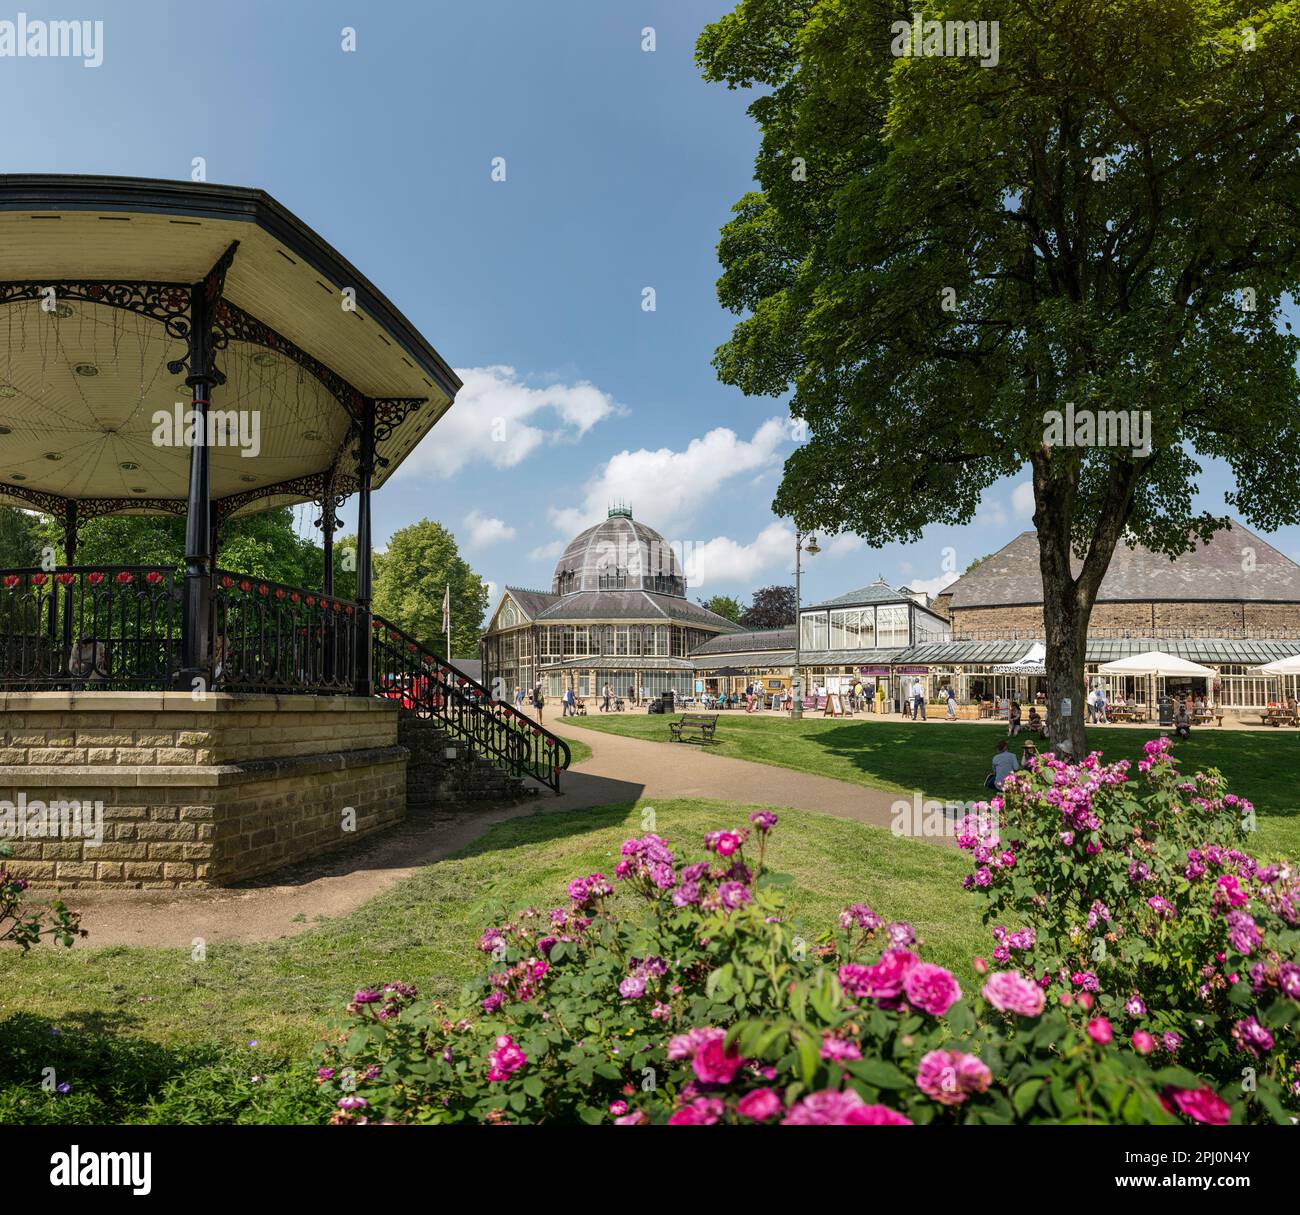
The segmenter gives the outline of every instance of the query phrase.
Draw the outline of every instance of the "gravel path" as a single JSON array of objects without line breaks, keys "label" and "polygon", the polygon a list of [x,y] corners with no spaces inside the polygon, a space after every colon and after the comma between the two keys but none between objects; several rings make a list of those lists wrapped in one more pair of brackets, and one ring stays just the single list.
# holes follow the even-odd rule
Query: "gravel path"
[{"label": "gravel path", "polygon": [[302,933],[320,919],[344,916],[416,871],[467,846],[495,824],[534,813],[551,813],[658,798],[694,798],[805,809],[887,827],[898,795],[824,777],[706,753],[698,745],[657,743],[584,729],[577,721],[565,720],[563,730],[579,732],[592,749],[592,757],[563,776],[561,797],[545,793],[516,805],[417,813],[398,826],[341,854],[287,868],[237,887],[189,892],[73,889],[63,897],[81,912],[89,934],[77,948],[135,945],[189,948],[197,937],[208,943],[266,941]]}]

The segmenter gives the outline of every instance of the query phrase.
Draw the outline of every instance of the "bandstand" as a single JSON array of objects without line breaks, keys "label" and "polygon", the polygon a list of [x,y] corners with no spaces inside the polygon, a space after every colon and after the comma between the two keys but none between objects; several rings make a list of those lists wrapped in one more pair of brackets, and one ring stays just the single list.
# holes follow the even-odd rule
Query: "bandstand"
[{"label": "bandstand", "polygon": [[[35,568],[0,570],[0,802],[104,803],[104,839],[15,840],[15,869],[40,882],[168,887],[235,881],[342,845],[401,818],[405,806],[407,750],[398,743],[399,716],[431,719],[453,744],[513,774],[557,789],[569,750],[556,738],[372,611],[371,498],[451,405],[461,384],[456,374],[392,303],[315,232],[260,190],[118,177],[0,176],[0,503],[53,516],[62,529],[63,553]],[[222,527],[249,512],[314,502],[326,557],[321,587],[288,587],[222,567]],[[93,518],[144,513],[185,518],[185,559],[175,569],[77,564],[78,530]],[[354,493],[359,501],[356,599],[334,593],[332,549],[338,509]]]}]

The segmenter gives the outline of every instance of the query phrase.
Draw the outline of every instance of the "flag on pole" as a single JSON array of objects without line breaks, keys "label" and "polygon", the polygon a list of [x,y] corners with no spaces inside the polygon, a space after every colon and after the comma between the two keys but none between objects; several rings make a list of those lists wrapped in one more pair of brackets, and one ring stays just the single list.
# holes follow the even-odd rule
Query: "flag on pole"
[{"label": "flag on pole", "polygon": [[[442,630],[447,635],[448,641],[450,647],[451,616],[450,611],[450,604],[449,583],[445,588],[443,604],[443,617]],[[450,658],[450,649],[448,653],[448,658]]]}]

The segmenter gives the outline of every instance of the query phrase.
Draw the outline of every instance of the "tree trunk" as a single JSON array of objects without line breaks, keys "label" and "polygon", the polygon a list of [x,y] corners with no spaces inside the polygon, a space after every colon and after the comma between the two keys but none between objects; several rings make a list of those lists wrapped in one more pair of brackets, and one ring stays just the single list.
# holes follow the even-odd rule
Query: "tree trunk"
[{"label": "tree trunk", "polygon": [[1044,580],[1044,618],[1046,634],[1046,660],[1047,698],[1046,727],[1051,748],[1063,757],[1078,760],[1087,754],[1085,731],[1086,717],[1086,692],[1084,682],[1087,630],[1091,604],[1081,610],[1073,581],[1065,585]]},{"label": "tree trunk", "polygon": [[1072,565],[1071,524],[1077,497],[1077,470],[1063,460],[1055,468],[1051,448],[1046,445],[1031,458],[1035,499],[1034,523],[1038,533],[1042,580],[1046,650],[1045,666],[1048,688],[1046,727],[1052,749],[1077,761],[1086,756],[1086,694],[1084,676],[1088,623],[1100,585],[1132,511],[1134,489],[1151,457],[1141,460],[1115,458],[1110,464],[1103,502],[1077,577]]},{"label": "tree trunk", "polygon": [[1075,490],[1073,478],[1054,478],[1050,458],[1036,456],[1032,461],[1036,505],[1034,519],[1039,541],[1046,651],[1045,666],[1047,683],[1046,730],[1051,750],[1077,761],[1086,755],[1084,670],[1087,630],[1092,603],[1092,596],[1082,595],[1072,567],[1069,523]]}]

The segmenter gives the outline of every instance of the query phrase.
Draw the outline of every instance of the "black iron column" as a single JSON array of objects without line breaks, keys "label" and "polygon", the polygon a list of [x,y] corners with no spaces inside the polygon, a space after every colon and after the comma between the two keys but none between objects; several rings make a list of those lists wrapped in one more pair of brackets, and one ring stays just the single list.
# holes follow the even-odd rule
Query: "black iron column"
[{"label": "black iron column", "polygon": [[179,690],[211,689],[213,674],[211,635],[213,520],[207,428],[207,418],[213,389],[226,381],[215,365],[216,343],[214,333],[216,309],[236,245],[232,244],[207,277],[190,290],[190,324],[188,360],[168,365],[173,374],[185,367],[188,372],[185,382],[192,392],[192,435],[186,523],[184,583],[182,607],[182,655],[176,684]]},{"label": "black iron column", "polygon": [[374,674],[374,652],[371,604],[372,592],[372,550],[371,485],[375,456],[375,409],[373,400],[368,397],[365,401],[357,464],[359,487],[358,503],[357,576],[358,627],[363,630],[358,641],[358,652],[356,694],[367,697],[373,694]]},{"label": "black iron column", "polygon": [[[65,565],[70,568],[75,565],[78,534],[77,502],[69,499],[65,509],[64,531]],[[72,654],[73,638],[73,585],[69,584],[64,588],[63,605],[63,624],[62,633],[64,661],[69,662]],[[55,594],[57,602],[57,588]]]}]

